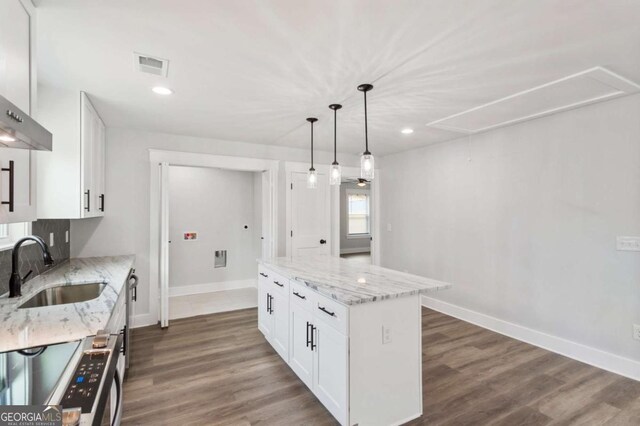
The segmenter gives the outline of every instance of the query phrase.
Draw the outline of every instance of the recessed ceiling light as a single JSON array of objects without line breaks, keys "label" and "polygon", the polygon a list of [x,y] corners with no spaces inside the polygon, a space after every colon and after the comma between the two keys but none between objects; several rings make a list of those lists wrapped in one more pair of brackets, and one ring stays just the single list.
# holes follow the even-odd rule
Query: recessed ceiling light
[{"label": "recessed ceiling light", "polygon": [[16,140],[15,138],[7,135],[0,135],[0,141],[5,142],[15,142]]},{"label": "recessed ceiling light", "polygon": [[173,91],[172,90],[165,87],[157,86],[152,89],[152,90],[154,93],[162,95],[169,95],[173,93]]},{"label": "recessed ceiling light", "polygon": [[406,128],[401,130],[401,133],[406,134],[411,134],[415,131],[414,130],[410,128]]}]

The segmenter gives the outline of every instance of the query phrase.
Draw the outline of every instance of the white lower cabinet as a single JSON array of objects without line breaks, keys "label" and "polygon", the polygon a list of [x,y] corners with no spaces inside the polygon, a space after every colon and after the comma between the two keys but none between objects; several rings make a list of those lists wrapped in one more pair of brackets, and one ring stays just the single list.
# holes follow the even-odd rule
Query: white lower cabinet
[{"label": "white lower cabinet", "polygon": [[348,392],[348,338],[331,327],[316,317],[313,322],[314,331],[313,366],[313,385],[312,389],[317,397],[330,412],[343,424],[347,422],[348,402],[347,396]]},{"label": "white lower cabinet", "polygon": [[290,340],[290,352],[289,365],[298,376],[309,388],[313,388],[314,353],[311,349],[311,335],[312,331],[311,327],[313,323],[311,313],[296,304],[292,303],[290,309],[291,314],[290,325],[291,329]]},{"label": "white lower cabinet", "polygon": [[[261,267],[259,279],[259,328],[270,343],[298,376],[314,393],[319,400],[342,425],[348,424],[348,364],[349,356],[348,337],[337,330],[331,321],[337,321],[339,311],[334,308],[336,302],[327,299],[292,281]],[[340,311],[339,317],[344,321],[343,311]],[[345,322],[336,322],[342,327]]]}]

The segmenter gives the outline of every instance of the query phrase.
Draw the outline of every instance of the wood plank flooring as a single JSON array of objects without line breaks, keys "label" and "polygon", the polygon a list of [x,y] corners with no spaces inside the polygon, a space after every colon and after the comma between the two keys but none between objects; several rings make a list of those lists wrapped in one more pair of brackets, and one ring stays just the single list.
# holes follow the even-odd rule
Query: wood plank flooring
[{"label": "wood plank flooring", "polygon": [[[132,330],[132,363],[125,385],[123,425],[336,425],[335,420],[267,343],[257,328],[257,309],[252,309],[208,315],[173,321],[167,331],[154,326]],[[428,309],[423,308],[423,355],[424,415],[409,425],[499,425],[508,426],[531,425],[640,425],[640,383],[543,350]]]}]

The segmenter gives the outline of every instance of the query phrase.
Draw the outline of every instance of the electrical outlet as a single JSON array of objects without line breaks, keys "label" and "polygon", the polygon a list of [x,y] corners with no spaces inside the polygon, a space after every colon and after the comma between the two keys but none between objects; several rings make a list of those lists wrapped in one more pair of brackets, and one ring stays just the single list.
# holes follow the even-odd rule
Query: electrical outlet
[{"label": "electrical outlet", "polygon": [[67,229],[65,232],[65,242],[68,243],[69,243],[69,232]]},{"label": "electrical outlet", "polygon": [[616,240],[616,247],[618,251],[640,251],[640,237],[624,236],[618,236]]},{"label": "electrical outlet", "polygon": [[633,338],[636,340],[640,340],[640,325],[638,324],[634,324],[633,327]]},{"label": "electrical outlet", "polygon": [[391,329],[383,325],[382,328],[382,344],[387,344],[391,343],[392,339],[391,334]]},{"label": "electrical outlet", "polygon": [[54,234],[52,231],[50,234],[49,243],[49,247],[53,247],[54,245]]}]

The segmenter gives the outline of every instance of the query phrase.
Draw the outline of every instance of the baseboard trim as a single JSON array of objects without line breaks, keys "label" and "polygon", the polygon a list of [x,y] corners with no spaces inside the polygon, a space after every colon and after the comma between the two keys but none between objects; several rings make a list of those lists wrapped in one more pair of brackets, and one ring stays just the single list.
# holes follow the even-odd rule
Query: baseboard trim
[{"label": "baseboard trim", "polygon": [[594,348],[506,321],[426,296],[422,296],[422,305],[426,307],[462,320],[513,338],[565,356],[590,365],[636,380],[640,380],[640,362]]},{"label": "baseboard trim", "polygon": [[143,314],[135,315],[132,319],[133,325],[132,323],[132,328],[137,328],[146,326],[155,325],[158,323],[158,319],[153,317],[152,315],[147,313],[148,314]]},{"label": "baseboard trim", "polygon": [[224,281],[222,282],[206,283],[184,286],[169,287],[169,297],[183,296],[188,295],[199,294],[248,288],[257,288],[257,279],[246,279],[244,280]]},{"label": "baseboard trim", "polygon": [[370,253],[370,248],[346,248],[340,250],[340,254],[345,254]]}]

